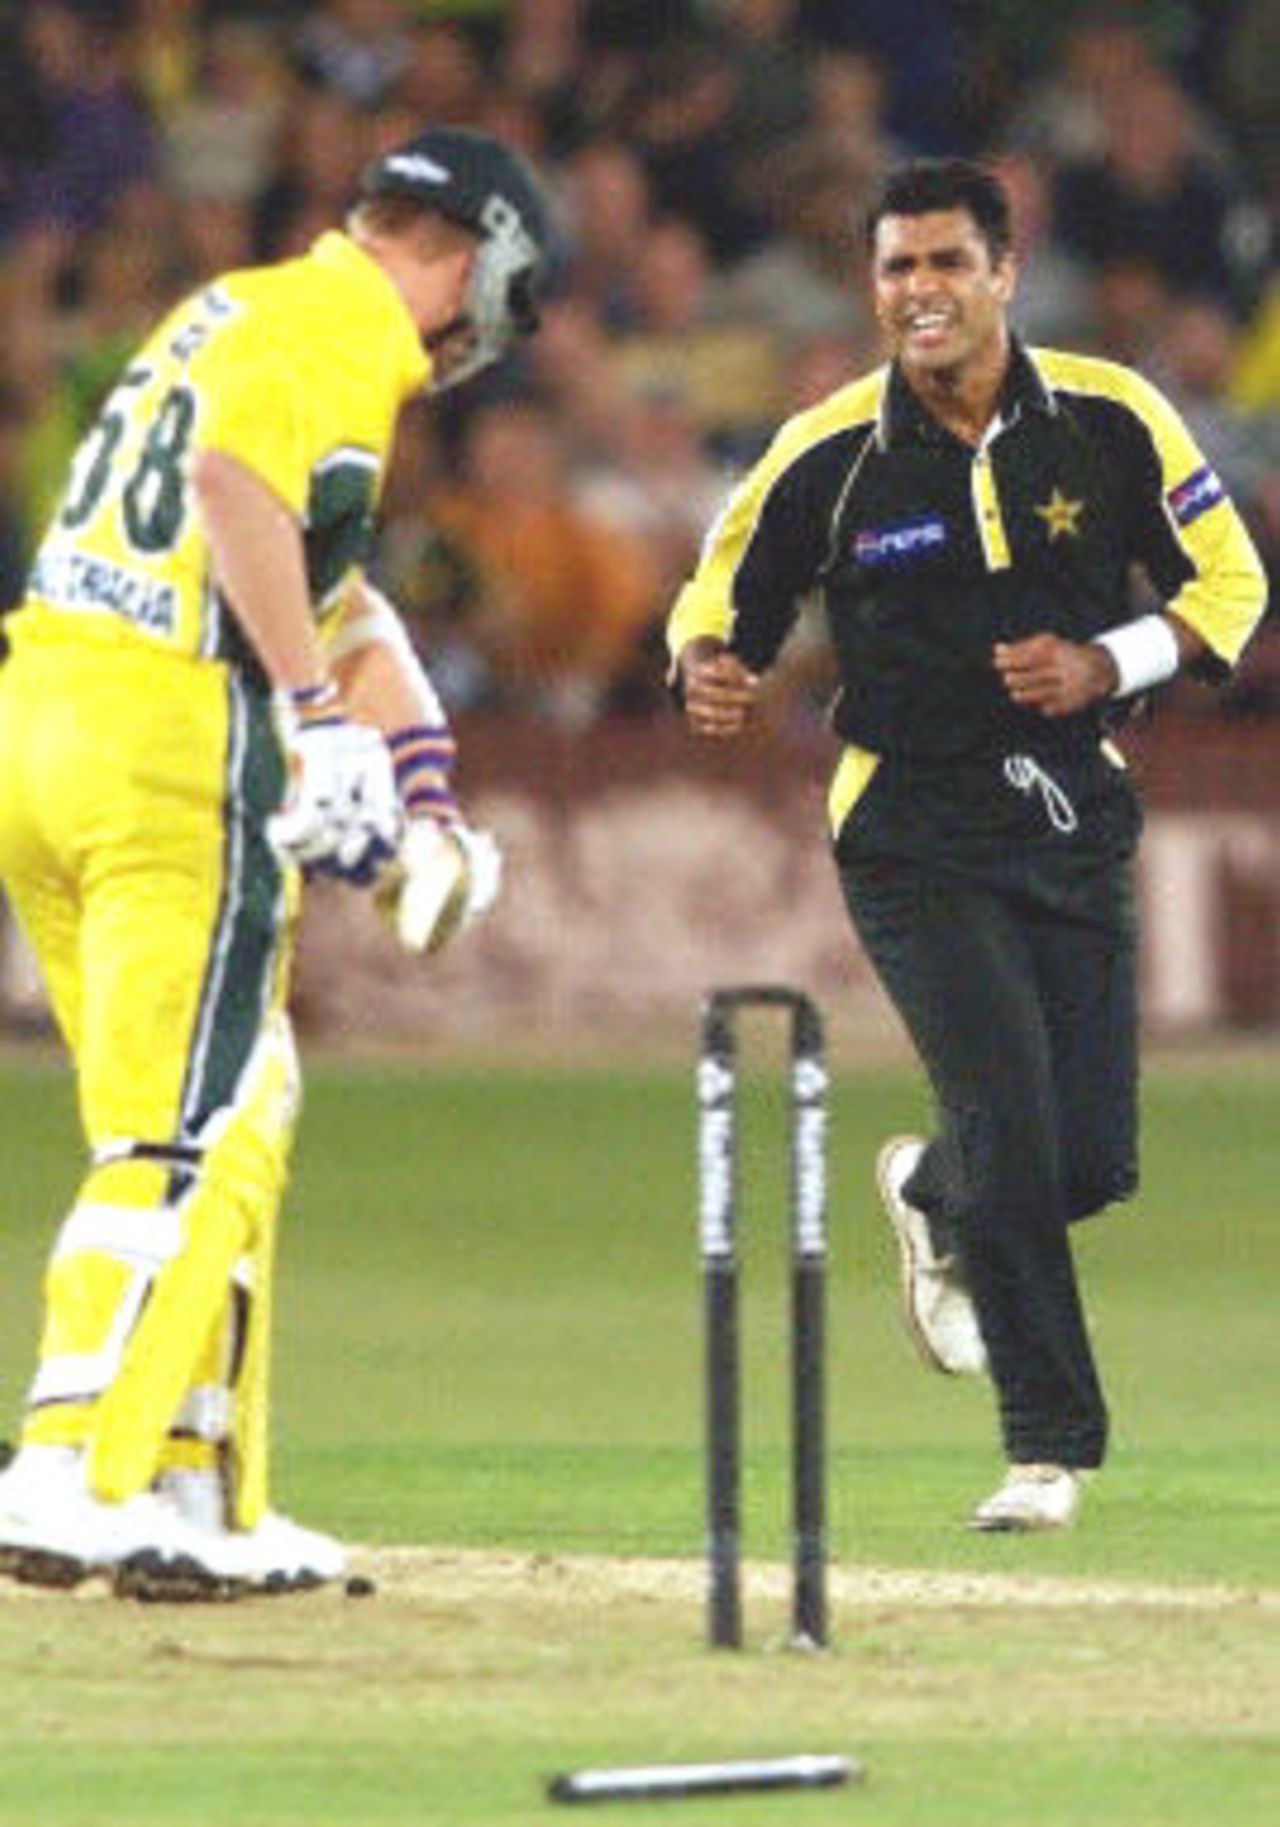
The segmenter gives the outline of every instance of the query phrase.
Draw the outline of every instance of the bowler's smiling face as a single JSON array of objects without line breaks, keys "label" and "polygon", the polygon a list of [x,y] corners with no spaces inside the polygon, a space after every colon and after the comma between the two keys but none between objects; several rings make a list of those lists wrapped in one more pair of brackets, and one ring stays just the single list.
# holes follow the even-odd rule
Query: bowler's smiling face
[{"label": "bowler's smiling face", "polygon": [[878,224],[873,245],[872,278],[876,316],[892,351],[908,372],[927,378],[960,373],[974,362],[988,362],[999,355],[1007,341],[1006,312],[1014,291],[1017,265],[1010,254],[993,261],[987,241],[967,209],[950,209],[916,215],[886,215]]}]

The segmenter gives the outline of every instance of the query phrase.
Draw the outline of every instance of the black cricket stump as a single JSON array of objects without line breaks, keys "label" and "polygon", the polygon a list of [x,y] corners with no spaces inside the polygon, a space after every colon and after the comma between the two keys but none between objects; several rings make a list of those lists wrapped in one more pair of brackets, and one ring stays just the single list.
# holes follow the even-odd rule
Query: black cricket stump
[{"label": "black cricket stump", "polygon": [[788,987],[767,985],[716,989],[703,1002],[698,1074],[700,1221],[706,1339],[708,1634],[712,1647],[737,1648],[742,1644],[741,1552],[741,1381],[737,1228],[737,1017],[742,1010],[777,1009],[789,1016],[791,1117],[791,1209],[790,1213],[793,1563],[792,1647],[817,1648],[827,1645],[825,1451],[826,1112],[827,1077],[822,1019],[811,997]]}]

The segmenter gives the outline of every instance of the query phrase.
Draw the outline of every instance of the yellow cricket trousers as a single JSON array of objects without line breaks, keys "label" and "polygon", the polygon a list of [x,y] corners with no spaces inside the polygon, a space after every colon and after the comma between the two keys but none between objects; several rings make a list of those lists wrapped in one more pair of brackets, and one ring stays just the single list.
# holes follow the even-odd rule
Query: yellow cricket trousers
[{"label": "yellow cricket trousers", "polygon": [[[296,1071],[283,1003],[294,891],[266,841],[265,820],[279,801],[283,768],[266,695],[223,664],[169,655],[98,621],[20,616],[13,627],[13,654],[0,671],[0,877],[39,960],[72,1059],[92,1165],[54,1247],[45,1283],[46,1319],[23,1437],[85,1445],[93,1490],[113,1501],[145,1488],[164,1465],[247,1451],[234,1417],[233,1386],[250,1357],[265,1380],[265,1343],[245,1336],[256,1276],[260,1326],[268,1315],[271,1244],[296,1110]],[[252,1523],[265,1501],[265,1387],[247,1403],[255,1443],[233,1504],[238,1519]]]}]

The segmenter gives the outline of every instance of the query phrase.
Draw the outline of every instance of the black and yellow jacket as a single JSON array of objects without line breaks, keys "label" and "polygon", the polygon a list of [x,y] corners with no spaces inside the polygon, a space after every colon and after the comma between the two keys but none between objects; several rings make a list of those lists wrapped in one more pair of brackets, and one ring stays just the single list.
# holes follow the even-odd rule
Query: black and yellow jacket
[{"label": "black and yellow jacket", "polygon": [[1132,570],[1140,566],[1165,605],[1204,639],[1203,671],[1226,676],[1261,614],[1266,595],[1262,568],[1239,516],[1173,407],[1138,373],[1106,361],[1015,345],[999,411],[980,449],[955,437],[922,406],[895,365],[875,371],[788,421],[733,494],[708,536],[698,570],[679,595],[667,632],[673,655],[695,636],[717,635],[757,672],[771,665],[806,599],[822,600],[840,672],[833,726],[847,746],[833,786],[831,812],[837,831],[881,761],[952,778],[1028,754],[1045,764],[1098,753],[1105,731],[1103,706],[1060,720],[1011,704],[993,667],[992,645],[1045,631],[1084,641],[1133,618]]}]

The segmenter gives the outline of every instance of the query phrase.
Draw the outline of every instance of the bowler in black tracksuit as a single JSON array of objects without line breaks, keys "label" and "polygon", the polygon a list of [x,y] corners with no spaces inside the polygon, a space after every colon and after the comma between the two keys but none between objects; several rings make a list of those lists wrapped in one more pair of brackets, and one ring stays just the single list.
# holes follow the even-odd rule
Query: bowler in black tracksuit
[{"label": "bowler in black tracksuit", "polygon": [[[1137,1018],[1132,860],[1142,819],[1122,762],[1106,733],[1135,694],[1182,665],[1209,679],[1228,675],[1264,605],[1262,572],[1240,519],[1173,408],[1136,372],[1100,360],[1022,347],[1006,321],[1015,278],[1004,193],[981,166],[928,160],[895,173],[869,223],[873,292],[893,359],[789,421],[728,501],[672,614],[668,635],[687,718],[700,735],[732,737],[754,718],[758,686],[807,599],[821,603],[840,672],[832,724],[844,745],[830,796],[835,855],[852,922],[922,1059],[937,1099],[938,1127],[905,1192],[957,1252],[987,1351],[1009,1463],[1081,1470],[1102,1463],[1108,1423],[1074,1274],[1067,1224],[1133,1192],[1137,1183]],[[1138,565],[1163,611],[1139,615],[1131,590]]]}]

